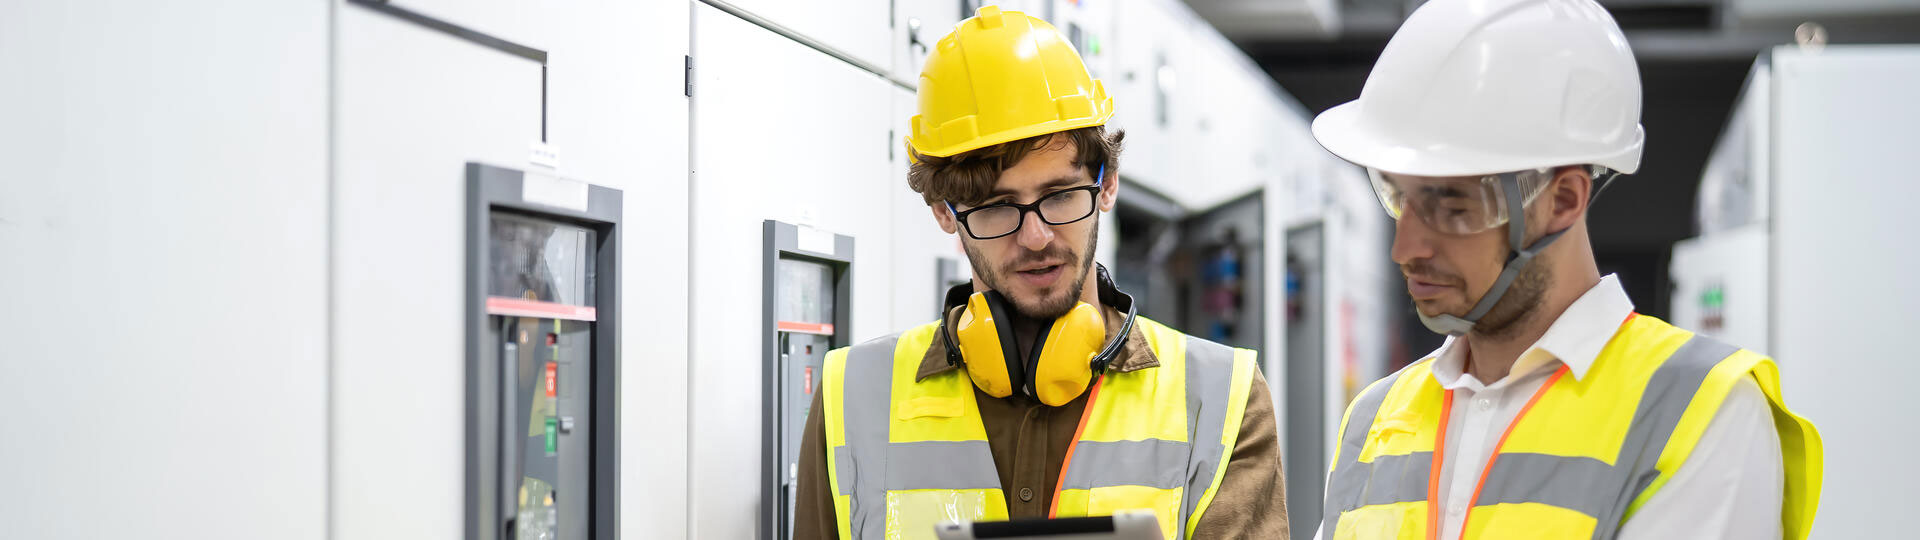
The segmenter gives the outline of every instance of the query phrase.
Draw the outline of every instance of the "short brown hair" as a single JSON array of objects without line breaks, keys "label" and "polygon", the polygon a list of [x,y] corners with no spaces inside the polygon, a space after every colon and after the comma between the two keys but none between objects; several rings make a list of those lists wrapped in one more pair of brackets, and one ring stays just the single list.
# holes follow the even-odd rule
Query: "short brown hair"
[{"label": "short brown hair", "polygon": [[1124,129],[1108,135],[1102,125],[1046,134],[943,157],[921,155],[909,148],[915,161],[910,167],[908,181],[910,188],[922,195],[927,204],[932,205],[944,201],[972,206],[988,198],[1000,174],[1013,166],[1031,152],[1054,145],[1070,144],[1075,150],[1074,162],[1094,175],[1103,164],[1109,173],[1117,173],[1119,156],[1123,147]]}]

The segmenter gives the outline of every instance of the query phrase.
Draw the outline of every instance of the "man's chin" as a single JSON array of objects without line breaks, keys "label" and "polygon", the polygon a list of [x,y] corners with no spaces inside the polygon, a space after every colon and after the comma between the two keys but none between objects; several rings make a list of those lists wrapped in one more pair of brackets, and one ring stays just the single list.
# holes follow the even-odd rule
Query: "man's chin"
[{"label": "man's chin", "polygon": [[1415,300],[1415,309],[1422,316],[1430,318],[1446,315],[1451,315],[1457,317],[1463,316],[1465,310],[1446,302],[1434,300]]},{"label": "man's chin", "polygon": [[1058,317],[1071,309],[1072,303],[1060,297],[1063,293],[1059,291],[1049,291],[1045,293],[1029,295],[1012,299],[1013,307],[1022,315],[1030,318],[1041,319],[1049,319]]}]

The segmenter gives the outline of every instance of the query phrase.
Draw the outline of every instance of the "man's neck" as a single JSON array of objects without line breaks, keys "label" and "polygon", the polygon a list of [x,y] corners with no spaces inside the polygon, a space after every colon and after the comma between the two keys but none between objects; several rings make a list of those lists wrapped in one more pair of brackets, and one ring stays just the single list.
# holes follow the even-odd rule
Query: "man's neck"
[{"label": "man's neck", "polygon": [[1544,332],[1544,328],[1517,333],[1510,338],[1504,339],[1472,334],[1461,338],[1467,346],[1465,371],[1471,374],[1483,384],[1491,384],[1505,378],[1521,354],[1531,347]]},{"label": "man's neck", "polygon": [[[1511,325],[1494,336],[1473,332],[1461,338],[1467,347],[1466,371],[1484,384],[1491,384],[1505,378],[1519,358],[1538,341],[1577,299],[1599,282],[1597,273],[1587,279],[1580,280],[1569,287],[1556,286],[1546,292],[1538,305],[1528,312],[1522,314]],[[1555,283],[1565,283],[1559,279]]]}]

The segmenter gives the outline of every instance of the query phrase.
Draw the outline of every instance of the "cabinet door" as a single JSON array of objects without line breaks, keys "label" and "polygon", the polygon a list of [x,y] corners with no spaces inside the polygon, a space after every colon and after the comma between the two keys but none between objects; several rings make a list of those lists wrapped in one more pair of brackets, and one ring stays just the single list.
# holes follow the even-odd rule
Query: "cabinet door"
[{"label": "cabinet door", "polygon": [[771,475],[790,475],[792,471],[768,471],[753,465],[762,459],[762,408],[781,405],[761,393],[763,347],[775,347],[756,336],[763,304],[763,222],[769,219],[801,224],[853,237],[858,248],[851,266],[850,340],[856,343],[894,330],[889,321],[891,230],[892,193],[905,189],[903,179],[891,174],[889,153],[899,143],[891,133],[890,83],[880,77],[709,5],[694,8],[693,156],[692,281],[692,482],[693,538],[756,538],[779,527],[774,498],[762,487]]},{"label": "cabinet door", "polygon": [[336,12],[335,178],[332,213],[334,360],[334,500],[336,533],[345,538],[447,538],[461,535],[462,508],[455,493],[464,480],[459,460],[464,454],[464,333],[465,165],[474,161],[516,166],[527,163],[529,144],[541,137],[541,67],[536,62],[490,49],[369,9],[342,5]]}]

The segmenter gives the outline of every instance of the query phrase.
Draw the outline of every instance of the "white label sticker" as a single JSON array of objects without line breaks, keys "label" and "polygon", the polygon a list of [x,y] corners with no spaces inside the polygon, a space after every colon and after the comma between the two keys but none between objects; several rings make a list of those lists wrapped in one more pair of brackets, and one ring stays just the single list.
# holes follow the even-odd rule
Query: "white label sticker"
[{"label": "white label sticker", "polygon": [[530,151],[529,160],[531,164],[552,169],[557,171],[559,167],[558,154],[557,146],[542,142],[537,141],[530,144]]},{"label": "white label sticker", "polygon": [[588,185],[584,182],[528,172],[523,179],[522,198],[528,202],[583,212],[587,211],[589,192]]},{"label": "white label sticker", "polygon": [[828,255],[836,254],[835,235],[831,232],[802,225],[797,227],[798,233],[797,243],[800,250],[808,251]]}]

